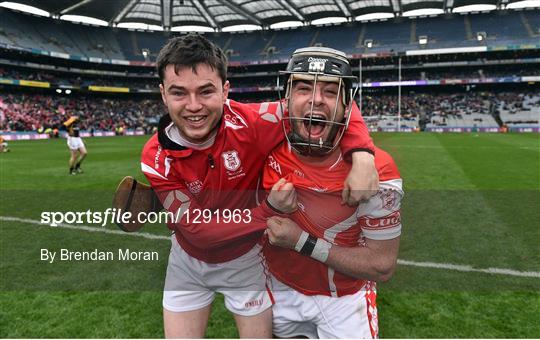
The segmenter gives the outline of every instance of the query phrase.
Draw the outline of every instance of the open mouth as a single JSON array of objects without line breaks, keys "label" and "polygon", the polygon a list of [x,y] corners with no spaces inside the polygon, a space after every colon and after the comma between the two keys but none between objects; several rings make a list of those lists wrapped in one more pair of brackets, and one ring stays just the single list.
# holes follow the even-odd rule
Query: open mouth
[{"label": "open mouth", "polygon": [[307,134],[313,138],[317,138],[322,137],[326,127],[326,123],[327,119],[324,115],[313,114],[315,115],[308,115],[304,116],[303,124]]}]

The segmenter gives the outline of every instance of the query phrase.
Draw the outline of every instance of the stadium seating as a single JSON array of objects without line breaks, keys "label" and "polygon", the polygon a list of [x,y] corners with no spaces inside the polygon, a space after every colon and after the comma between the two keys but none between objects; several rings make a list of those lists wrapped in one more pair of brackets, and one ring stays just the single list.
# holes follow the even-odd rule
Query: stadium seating
[{"label": "stadium seating", "polygon": [[[313,41],[313,45],[319,44],[322,46],[331,47],[339,50],[346,51],[351,53],[357,50],[358,45],[362,45],[364,41],[359,41],[361,33],[361,26],[355,25],[341,25],[339,26],[335,26],[321,27],[317,29],[315,40]],[[339,36],[339,40],[335,38]]]},{"label": "stadium seating", "polygon": [[114,131],[115,127],[122,126],[127,129],[147,128],[149,122],[154,121],[164,113],[164,108],[161,102],[157,100],[139,99],[98,98],[91,96],[56,96],[39,94],[1,93],[0,98],[0,117],[6,117],[0,121],[0,131],[37,131],[40,127],[47,128],[61,127],[62,122],[72,115],[78,115],[81,119],[81,129],[89,131]]},{"label": "stadium seating", "polygon": [[473,32],[486,32],[488,41],[496,39],[521,38],[527,38],[529,37],[525,28],[523,25],[519,12],[500,13],[481,14],[473,16],[471,22],[471,28]]},{"label": "stadium seating", "polygon": [[275,32],[271,42],[272,46],[276,47],[277,51],[276,55],[287,57],[291,55],[298,46],[310,46],[315,33],[315,30],[309,30],[300,28],[300,29],[277,31]]},{"label": "stadium seating", "polygon": [[[40,127],[51,127],[58,126],[66,116],[76,114],[83,118],[83,128],[87,129],[112,131],[116,125],[122,125],[128,128],[146,127],[148,121],[154,120],[162,114],[164,109],[159,99],[144,99],[132,97],[123,99],[117,98],[102,98],[94,96],[59,96],[39,94],[2,93],[0,97],[0,117],[6,117],[0,123],[0,130],[15,131],[33,131]],[[540,126],[540,95],[532,92],[471,92],[451,94],[411,94],[402,96],[400,128],[418,128],[420,119],[428,118],[427,127],[459,127],[497,128],[499,125],[495,118],[498,113],[503,123],[511,126]],[[377,129],[396,129],[398,125],[398,98],[394,95],[363,96],[362,107],[363,115],[370,126]]]},{"label": "stadium seating", "polygon": [[256,60],[264,57],[263,53],[265,48],[271,41],[274,32],[267,32],[257,31],[250,33],[243,33],[231,34],[228,42],[223,46],[225,52],[229,51],[233,53],[228,56],[231,61],[241,60]]},{"label": "stadium seating", "polygon": [[[525,95],[518,92],[508,93],[475,92],[467,93],[445,94],[414,94],[402,96],[401,113],[401,128],[414,128],[419,126],[419,120],[422,116],[428,119],[427,128],[445,127],[468,128],[495,128],[499,126],[494,116],[496,107],[500,106],[511,107],[521,107],[521,98],[527,98],[523,107],[529,113],[516,116],[517,110],[511,115],[520,120],[532,118],[536,112],[536,125],[540,114],[540,96]],[[364,118],[368,120],[373,128],[382,129],[397,128],[398,98],[394,95],[382,95],[378,96],[365,96],[362,105]],[[503,121],[508,117],[501,114]],[[528,126],[534,125],[529,122]]]},{"label": "stadium seating", "polygon": [[[399,120],[396,84],[368,84],[370,91],[364,93],[362,110],[368,124],[374,129],[415,129],[427,122],[426,127],[463,127],[496,128],[502,124],[519,127],[539,126],[540,96],[529,89],[538,87],[530,80],[517,77],[540,76],[535,49],[518,49],[509,51],[460,54],[439,54],[405,58],[402,80],[436,80],[428,86],[404,86]],[[530,10],[461,15],[449,15],[426,18],[403,18],[372,22],[350,22],[342,24],[288,29],[234,33],[220,32],[204,34],[227,53],[230,61],[256,61],[258,65],[235,63],[229,68],[233,99],[259,101],[265,98],[275,100],[274,88],[276,71],[285,65],[276,63],[276,59],[285,60],[297,48],[305,46],[325,46],[340,49],[350,54],[444,47],[538,43],[540,18],[540,10]],[[12,53],[0,66],[0,77],[4,78],[0,98],[0,130],[18,130],[31,131],[43,126],[57,126],[67,114],[78,114],[85,118],[83,128],[91,130],[112,130],[118,123],[128,128],[146,127],[163,108],[158,99],[145,100],[138,97],[157,94],[157,80],[154,69],[148,66],[96,65],[96,70],[86,64],[60,60],[52,63],[40,55],[32,54],[30,59],[17,60],[19,52],[6,51]],[[160,49],[169,37],[183,33],[155,32],[83,25],[24,14],[1,8],[0,44],[88,57],[137,61],[154,61]],[[363,83],[397,81],[396,57],[366,58]],[[130,88],[131,93],[120,97],[88,91],[91,85]],[[22,80],[44,81],[51,83],[51,89],[25,91]],[[428,36],[429,44],[422,48],[416,40],[422,35]],[[476,40],[476,32],[487,32],[487,40],[481,43]],[[370,49],[363,45],[367,38],[375,43]],[[61,89],[72,88],[75,92],[69,97]],[[503,63],[497,64],[497,55],[502,55]],[[144,49],[150,53],[145,59],[142,53]],[[61,95],[55,95],[55,88]]]},{"label": "stadium seating", "polygon": [[[428,48],[460,47],[480,44],[476,40],[476,32],[487,32],[487,39],[484,44],[493,45],[537,43],[540,35],[540,10],[528,10],[464,15],[442,16],[430,18],[403,18],[378,22],[350,23],[325,27],[287,29],[274,31],[242,33],[206,33],[207,36],[225,50],[231,50],[230,60],[258,60],[266,58],[286,57],[299,46],[319,45],[336,48],[351,53],[391,51],[401,51],[419,48],[418,37],[424,35],[428,37]],[[160,48],[171,35],[178,33],[130,31],[122,29],[75,24],[42,17],[32,16],[0,8],[0,14],[3,19],[0,25],[0,43],[90,57],[121,59],[143,61],[142,49],[149,49],[150,59],[154,60]],[[365,39],[371,39],[374,43],[373,47],[368,49],[363,46]],[[275,47],[275,52],[267,55],[264,48]]]},{"label": "stadium seating", "polygon": [[393,49],[396,50],[409,45],[411,42],[411,26],[412,20],[405,18],[398,22],[394,22],[390,21],[369,23],[364,24],[365,32],[363,36],[363,40],[369,39],[373,40],[373,48],[369,48],[369,52],[388,51]]},{"label": "stadium seating", "polygon": [[500,113],[500,117],[504,124],[510,127],[527,127],[535,125],[540,125],[540,95],[536,93],[519,94],[511,93],[505,93],[501,95],[501,101],[498,102],[497,108]]},{"label": "stadium seating", "polygon": [[[427,36],[430,45],[435,44],[442,47],[443,44],[456,47],[470,44],[470,40],[473,39],[472,34],[467,34],[466,29],[466,25],[464,24],[465,16],[455,16],[447,18],[444,17],[440,18],[423,18],[415,20],[415,30],[414,34],[416,42],[420,36]],[[474,37],[474,43],[476,43],[476,37]]]}]

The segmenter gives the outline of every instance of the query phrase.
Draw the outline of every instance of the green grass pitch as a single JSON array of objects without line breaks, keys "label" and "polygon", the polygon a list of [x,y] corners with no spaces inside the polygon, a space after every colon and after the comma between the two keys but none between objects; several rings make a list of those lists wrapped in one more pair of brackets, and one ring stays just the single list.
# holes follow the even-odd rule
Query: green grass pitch
[{"label": "green grass pitch", "polygon": [[[401,261],[392,280],[379,286],[378,300],[380,335],[384,338],[476,338],[540,338],[540,247],[540,134],[417,134],[373,133],[376,144],[392,154],[400,168],[406,193],[402,209],[404,226],[399,257]],[[71,211],[102,210],[109,207],[116,184],[124,175],[131,174],[142,180],[139,164],[139,153],[147,137],[85,138],[89,155],[83,166],[85,174],[69,177],[67,166],[68,152],[65,140],[19,141],[10,143],[11,153],[0,154],[0,338],[83,337],[126,337],[149,338],[162,337],[161,292],[170,244],[166,226],[153,225],[145,229],[147,233],[162,235],[162,240],[38,225],[42,211]],[[47,263],[39,259],[41,248],[56,250],[61,248],[114,250],[120,248],[159,252],[159,261],[103,262],[63,262]],[[219,297],[214,306],[206,337],[221,338],[237,337],[233,321]],[[410,264],[432,262],[433,268]],[[488,272],[467,271],[467,268],[488,270]],[[511,270],[497,274],[494,268]],[[109,224],[105,229],[113,231],[117,228]]]}]

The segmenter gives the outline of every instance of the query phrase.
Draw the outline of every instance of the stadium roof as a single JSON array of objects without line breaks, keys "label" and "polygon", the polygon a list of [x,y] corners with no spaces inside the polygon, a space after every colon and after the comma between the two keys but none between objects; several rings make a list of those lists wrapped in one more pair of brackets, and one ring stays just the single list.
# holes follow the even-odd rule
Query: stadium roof
[{"label": "stadium roof", "polygon": [[498,9],[504,8],[509,4],[518,2],[522,0],[11,0],[14,2],[38,8],[48,12],[54,17],[60,17],[64,15],[72,15],[96,18],[107,22],[112,26],[124,23],[131,23],[135,22],[159,26],[167,29],[178,26],[200,26],[219,31],[226,27],[238,25],[254,25],[266,28],[279,22],[298,21],[308,24],[315,20],[332,17],[340,17],[351,21],[358,16],[375,13],[386,13],[397,17],[408,11],[424,9],[437,9],[447,13],[458,7],[478,4],[494,6]]}]

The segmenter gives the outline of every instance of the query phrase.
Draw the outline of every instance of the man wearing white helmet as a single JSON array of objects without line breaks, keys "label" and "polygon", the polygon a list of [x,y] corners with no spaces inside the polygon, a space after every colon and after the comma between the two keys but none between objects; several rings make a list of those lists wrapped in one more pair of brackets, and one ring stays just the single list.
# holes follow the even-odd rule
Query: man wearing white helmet
[{"label": "man wearing white helmet", "polygon": [[276,216],[269,219],[264,253],[268,268],[272,275],[272,289],[275,302],[273,310],[273,331],[276,336],[284,338],[303,336],[314,338],[377,338],[378,334],[375,282],[387,280],[393,273],[397,259],[401,229],[400,202],[403,195],[401,177],[391,155],[375,147],[375,163],[380,179],[380,189],[377,195],[354,207],[340,204],[340,192],[350,167],[343,159],[339,142],[348,125],[355,92],[351,67],[344,53],[329,48],[311,47],[295,51],[285,73],[285,102],[290,116],[284,123],[287,139],[271,153],[264,171],[264,187],[268,190],[279,180],[283,194],[280,206],[288,206],[287,211],[296,210],[289,215]]}]

